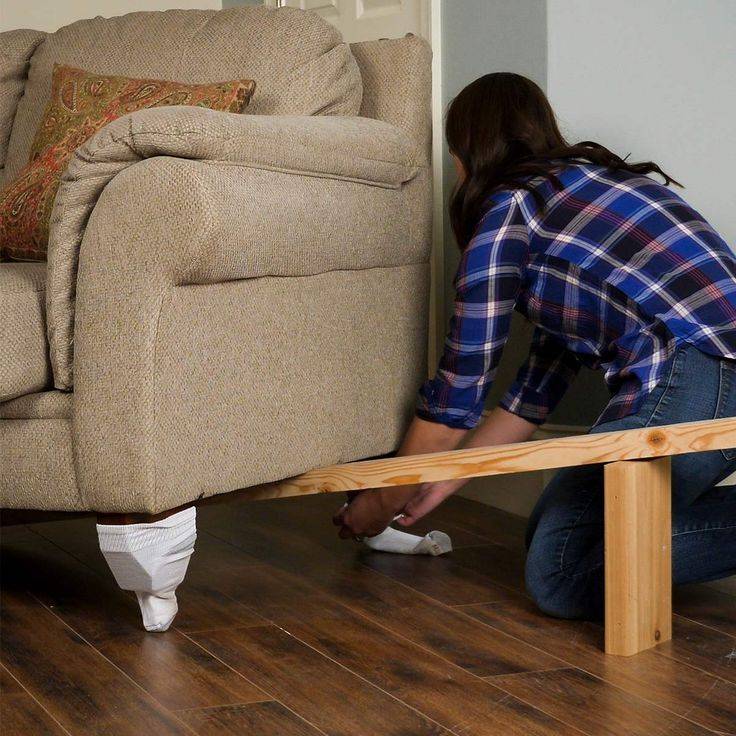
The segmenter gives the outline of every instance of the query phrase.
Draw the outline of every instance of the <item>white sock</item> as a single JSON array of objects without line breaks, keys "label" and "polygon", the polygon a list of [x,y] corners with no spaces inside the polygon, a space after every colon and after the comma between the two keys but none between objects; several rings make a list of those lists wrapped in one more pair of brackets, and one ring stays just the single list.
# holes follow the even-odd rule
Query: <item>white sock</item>
[{"label": "white sock", "polygon": [[161,632],[169,628],[178,610],[175,590],[184,579],[196,538],[196,511],[193,506],[159,521],[151,523],[123,525],[97,525],[100,548],[120,588],[135,591],[146,630]]},{"label": "white sock", "polygon": [[[438,556],[452,551],[451,538],[446,533],[439,531],[432,531],[423,537],[398,530],[389,526],[381,533],[372,537],[361,537],[361,541],[373,550],[399,554],[429,555]],[[404,515],[399,513],[392,519],[395,521]],[[350,503],[345,503],[343,509],[348,507]]]},{"label": "white sock", "polygon": [[450,537],[446,533],[439,531],[432,531],[423,537],[398,530],[389,526],[381,533],[375,536],[363,538],[363,542],[370,548],[374,550],[402,554],[424,554],[436,556],[452,551],[452,545]]}]

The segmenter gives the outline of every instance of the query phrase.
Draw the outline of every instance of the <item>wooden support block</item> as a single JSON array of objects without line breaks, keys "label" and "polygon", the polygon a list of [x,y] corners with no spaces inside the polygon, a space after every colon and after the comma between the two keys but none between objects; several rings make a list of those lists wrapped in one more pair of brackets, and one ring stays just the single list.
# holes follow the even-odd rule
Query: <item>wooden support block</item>
[{"label": "wooden support block", "polygon": [[318,493],[329,493],[397,486],[464,478],[472,478],[629,460],[637,460],[736,447],[736,417],[721,419],[543,440],[516,444],[469,448],[435,453],[368,460],[313,469],[292,478],[248,488],[238,493],[251,500],[279,498]]},{"label": "wooden support block", "polygon": [[671,638],[672,626],[671,517],[671,465],[669,456],[652,460],[612,462],[605,467],[605,651],[610,654],[630,656]]}]

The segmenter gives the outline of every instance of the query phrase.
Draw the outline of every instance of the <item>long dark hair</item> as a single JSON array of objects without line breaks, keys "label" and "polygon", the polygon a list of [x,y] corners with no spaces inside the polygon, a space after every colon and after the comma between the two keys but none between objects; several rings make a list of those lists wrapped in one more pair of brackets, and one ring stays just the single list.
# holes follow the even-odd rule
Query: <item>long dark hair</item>
[{"label": "long dark hair", "polygon": [[482,76],[463,89],[450,104],[446,118],[446,136],[451,152],[459,158],[467,174],[452,193],[450,204],[450,219],[455,236],[461,250],[466,247],[488,205],[488,199],[493,192],[508,188],[519,188],[531,191],[541,209],[544,205],[544,199],[525,179],[544,175],[559,189],[563,188],[555,173],[560,169],[560,159],[591,163],[639,174],[659,173],[667,183],[681,185],[652,162],[629,163],[598,143],[586,141],[571,145],[562,136],[549,101],[539,86],[529,79],[517,74],[502,72]]}]

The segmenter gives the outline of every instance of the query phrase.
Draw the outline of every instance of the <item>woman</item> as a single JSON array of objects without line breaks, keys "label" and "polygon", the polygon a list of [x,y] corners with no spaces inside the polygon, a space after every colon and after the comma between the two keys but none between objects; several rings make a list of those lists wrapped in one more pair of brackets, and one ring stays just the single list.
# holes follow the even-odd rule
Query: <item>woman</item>
[{"label": "woman", "polygon": [[[672,191],[646,175],[659,174],[668,183],[678,184],[653,162],[630,164],[597,143],[567,144],[544,93],[533,82],[513,73],[487,74],[464,89],[450,105],[445,134],[460,177],[450,204],[451,222],[462,256],[454,283],[457,292],[454,314],[437,375],[421,387],[417,413],[398,452],[405,455],[455,449],[475,427],[466,447],[526,441],[554,407],[581,365],[603,369],[612,397],[591,432],[601,432],[736,416],[736,257],[707,222]],[[599,618],[603,611],[603,467],[587,466],[561,470],[547,487],[528,521],[526,580],[528,591],[543,611],[563,618]],[[673,574],[675,584],[709,580],[736,573],[736,491],[715,485],[736,469],[736,450],[708,452],[673,458]],[[461,480],[364,492],[334,518],[343,537],[378,534],[402,511],[402,524],[411,525],[467,482]],[[484,401],[500,361],[514,307],[536,326],[529,356],[499,407],[483,418]]]}]

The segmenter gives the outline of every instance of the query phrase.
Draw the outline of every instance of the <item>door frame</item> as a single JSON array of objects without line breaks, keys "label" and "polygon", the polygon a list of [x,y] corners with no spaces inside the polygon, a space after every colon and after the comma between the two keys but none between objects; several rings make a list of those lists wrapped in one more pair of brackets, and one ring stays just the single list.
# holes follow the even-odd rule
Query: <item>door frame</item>
[{"label": "door frame", "polygon": [[431,104],[433,196],[430,293],[429,300],[428,349],[428,376],[433,376],[442,350],[445,326],[444,270],[444,244],[445,202],[443,166],[444,152],[444,142],[443,129],[444,115],[442,73],[442,12],[443,0],[426,0],[426,5],[422,5],[422,28],[424,37],[429,41],[432,49],[432,100]]}]

